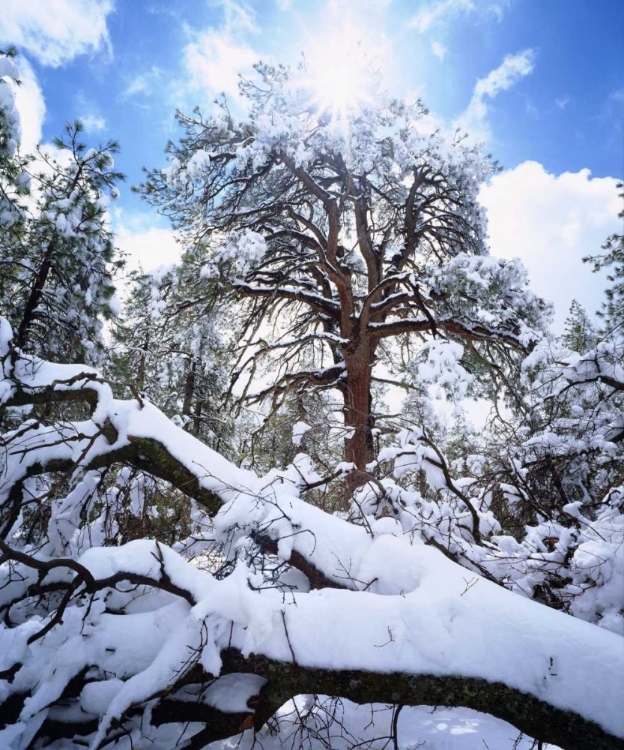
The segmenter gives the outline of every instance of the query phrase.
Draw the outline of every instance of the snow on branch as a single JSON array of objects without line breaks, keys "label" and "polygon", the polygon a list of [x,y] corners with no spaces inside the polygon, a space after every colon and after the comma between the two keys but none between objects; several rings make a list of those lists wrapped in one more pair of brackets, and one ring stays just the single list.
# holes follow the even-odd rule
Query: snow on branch
[{"label": "snow on branch", "polygon": [[[197,744],[262,725],[286,700],[303,691],[340,695],[354,700],[470,706],[498,716],[540,739],[575,748],[582,733],[587,748],[623,748],[624,652],[619,636],[509,592],[478,575],[468,586],[465,570],[436,549],[405,537],[391,519],[370,517],[366,525],[351,524],[344,516],[329,514],[301,499],[302,463],[261,477],[234,465],[174,424],[149,402],[117,400],[98,376],[23,357],[4,337],[2,390],[6,404],[19,393],[20,409],[28,396],[82,393],[92,411],[81,423],[52,418],[29,420],[2,436],[0,516],[11,515],[0,550],[0,702],[4,703],[0,744],[24,748],[37,737],[50,737],[64,724],[87,737],[91,749],[99,749],[126,727],[150,737],[163,722],[197,721]],[[97,489],[113,465],[126,465],[164,479],[205,507],[230,564],[229,575],[215,575],[162,543],[140,539],[117,547],[80,534],[82,515],[98,512]],[[20,513],[13,514],[14,487],[35,492],[27,483],[63,470],[65,483],[56,484],[47,522],[37,539],[29,538]],[[236,706],[224,681],[226,674],[241,682]],[[185,697],[198,684],[201,697],[193,711]],[[445,463],[440,455],[430,458],[443,472]]]}]

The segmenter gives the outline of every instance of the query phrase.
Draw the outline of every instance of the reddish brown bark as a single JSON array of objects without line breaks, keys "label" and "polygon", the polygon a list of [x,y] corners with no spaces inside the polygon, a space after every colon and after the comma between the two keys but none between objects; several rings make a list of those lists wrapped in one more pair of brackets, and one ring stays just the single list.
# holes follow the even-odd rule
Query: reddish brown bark
[{"label": "reddish brown bark", "polygon": [[345,427],[352,432],[345,442],[345,460],[354,464],[356,471],[348,477],[348,487],[351,492],[365,481],[367,465],[374,459],[374,449],[372,431],[374,424],[374,418],[372,412],[372,401],[371,384],[373,352],[369,340],[365,339],[354,353],[346,356],[346,363],[347,379],[345,391]]}]

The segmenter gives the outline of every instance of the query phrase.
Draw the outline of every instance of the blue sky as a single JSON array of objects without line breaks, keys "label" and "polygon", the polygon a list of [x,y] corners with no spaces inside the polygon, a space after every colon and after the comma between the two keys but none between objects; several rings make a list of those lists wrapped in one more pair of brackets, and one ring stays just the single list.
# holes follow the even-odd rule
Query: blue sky
[{"label": "blue sky", "polygon": [[19,46],[24,85],[20,94],[26,146],[40,135],[45,142],[61,131],[64,120],[83,118],[91,140],[118,139],[123,149],[116,162],[129,181],[112,216],[123,247],[147,266],[173,259],[175,252],[169,229],[128,188],[141,180],[141,168],[164,165],[163,146],[176,135],[173,111],[199,105],[205,112],[221,90],[236,99],[236,72],[246,72],[257,58],[295,64],[302,52],[325,56],[329,62],[347,54],[366,54],[392,92],[405,98],[421,97],[442,126],[461,125],[483,141],[505,169],[482,194],[489,211],[492,249],[494,254],[523,257],[537,291],[555,301],[561,320],[572,297],[577,297],[592,311],[600,304],[601,279],[588,279],[579,258],[598,249],[608,232],[618,231],[616,182],[624,173],[624,4],[619,0],[252,0],[33,0],[3,0],[0,43]]}]

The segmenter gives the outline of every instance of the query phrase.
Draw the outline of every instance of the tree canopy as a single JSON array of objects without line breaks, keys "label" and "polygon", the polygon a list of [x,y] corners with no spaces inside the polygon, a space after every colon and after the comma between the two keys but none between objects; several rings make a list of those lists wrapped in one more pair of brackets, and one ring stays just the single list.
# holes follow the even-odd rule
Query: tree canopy
[{"label": "tree canopy", "polygon": [[373,455],[374,416],[371,400],[373,369],[387,340],[417,334],[436,352],[447,352],[458,360],[500,364],[501,350],[529,348],[540,336],[549,310],[527,289],[525,273],[518,263],[494,260],[487,254],[483,211],[476,198],[481,183],[495,167],[476,147],[468,147],[460,134],[449,138],[427,130],[424,105],[389,100],[379,91],[348,118],[316,105],[305,86],[305,72],[258,64],[258,80],[242,82],[241,90],[249,103],[249,115],[237,124],[225,101],[218,116],[208,119],[178,115],[186,134],[178,145],[170,145],[171,166],[151,173],[142,190],[149,201],[171,217],[188,242],[203,248],[196,271],[194,304],[201,304],[212,286],[245,304],[240,336],[246,348],[237,376],[269,354],[277,354],[277,377],[255,399],[271,396],[274,403],[292,390],[337,389],[344,399],[344,425],[351,433],[346,442],[345,460],[355,465],[355,484],[362,482]]}]

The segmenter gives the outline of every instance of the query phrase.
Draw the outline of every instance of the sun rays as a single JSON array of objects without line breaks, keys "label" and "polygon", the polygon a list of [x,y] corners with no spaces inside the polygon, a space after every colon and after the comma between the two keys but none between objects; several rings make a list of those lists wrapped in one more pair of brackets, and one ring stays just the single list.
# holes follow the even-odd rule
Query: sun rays
[{"label": "sun rays", "polygon": [[379,77],[375,63],[375,57],[363,42],[361,30],[352,25],[345,24],[338,30],[320,36],[311,41],[304,56],[303,69],[303,86],[308,89],[313,100],[321,111],[329,113],[338,121],[345,121],[373,101],[374,95],[379,86]]}]

